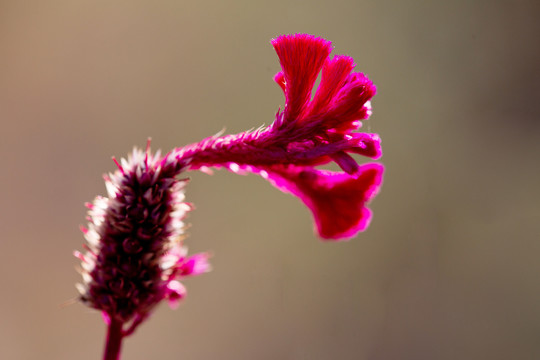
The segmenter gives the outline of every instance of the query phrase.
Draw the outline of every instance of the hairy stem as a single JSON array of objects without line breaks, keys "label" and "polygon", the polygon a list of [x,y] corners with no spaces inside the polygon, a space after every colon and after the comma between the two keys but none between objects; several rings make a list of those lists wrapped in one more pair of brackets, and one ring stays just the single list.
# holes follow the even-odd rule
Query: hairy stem
[{"label": "hairy stem", "polygon": [[123,323],[117,319],[111,318],[110,322],[108,326],[107,336],[103,360],[120,360],[120,356],[121,348],[123,337],[122,329]]}]

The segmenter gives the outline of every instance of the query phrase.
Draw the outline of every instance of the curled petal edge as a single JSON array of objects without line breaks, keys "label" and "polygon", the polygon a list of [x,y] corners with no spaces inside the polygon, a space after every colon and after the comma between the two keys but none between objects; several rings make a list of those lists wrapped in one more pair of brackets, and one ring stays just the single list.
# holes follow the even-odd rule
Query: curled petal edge
[{"label": "curled petal edge", "polygon": [[345,173],[294,166],[285,167],[268,171],[268,180],[275,186],[284,192],[290,193],[298,197],[311,211],[314,218],[316,230],[321,238],[328,240],[348,240],[367,228],[371,219],[371,211],[365,206],[378,192],[382,183],[384,168],[382,164],[372,163],[360,166],[354,176]]},{"label": "curled petal edge", "polygon": [[347,240],[352,238],[369,226],[372,215],[366,204],[377,195],[382,185],[384,169],[382,164],[370,163],[359,166],[356,172],[352,175],[342,172],[315,169],[309,166],[279,165],[265,167],[243,166],[226,166],[229,170],[239,174],[255,173],[266,179],[273,185],[283,192],[297,196],[310,210],[314,218],[316,232],[324,240]]}]

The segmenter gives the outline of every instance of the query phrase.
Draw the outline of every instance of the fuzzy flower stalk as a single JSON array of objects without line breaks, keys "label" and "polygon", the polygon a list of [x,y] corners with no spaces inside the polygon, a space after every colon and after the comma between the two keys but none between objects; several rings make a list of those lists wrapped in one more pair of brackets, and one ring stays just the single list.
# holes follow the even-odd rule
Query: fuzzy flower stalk
[{"label": "fuzzy flower stalk", "polygon": [[[365,205],[377,194],[382,182],[383,166],[376,163],[359,165],[350,154],[359,154],[376,160],[382,155],[379,135],[357,131],[372,112],[370,102],[377,89],[364,74],[352,71],[355,65],[351,57],[340,55],[330,57],[332,47],[329,41],[309,35],[297,34],[280,36],[272,41],[282,68],[274,78],[285,94],[285,106],[277,112],[274,122],[270,126],[234,135],[213,136],[194,144],[174,149],[162,157],[159,152],[152,154],[148,145],[146,151],[135,150],[127,160],[115,161],[119,169],[105,177],[108,196],[96,198],[89,206],[88,226],[82,229],[87,240],[86,251],[74,253],[82,261],[81,272],[84,280],[78,286],[81,302],[102,312],[108,330],[104,360],[119,359],[122,339],[132,334],[162,300],[166,300],[174,308],[187,295],[181,279],[209,271],[208,255],[204,253],[189,256],[183,242],[185,217],[192,207],[184,201],[184,190],[187,180],[180,177],[183,172],[194,170],[208,171],[212,168],[224,168],[239,174],[253,173],[261,176],[282,191],[298,197],[312,212],[316,230],[320,237],[327,240],[349,239],[368,227],[372,213]],[[343,171],[330,171],[316,168],[332,161]],[[313,96],[312,91],[319,73],[321,81]]]}]

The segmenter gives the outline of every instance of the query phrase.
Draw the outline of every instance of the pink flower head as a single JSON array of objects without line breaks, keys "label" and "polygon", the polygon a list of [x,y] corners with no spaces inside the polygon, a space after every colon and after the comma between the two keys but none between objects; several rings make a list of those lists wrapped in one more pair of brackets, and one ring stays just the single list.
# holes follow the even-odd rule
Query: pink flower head
[{"label": "pink flower head", "polygon": [[83,231],[88,244],[86,253],[74,253],[82,262],[83,283],[78,285],[81,300],[90,306],[103,312],[106,318],[123,324],[131,321],[136,326],[146,318],[150,312],[161,300],[167,299],[173,307],[185,296],[185,290],[178,280],[185,276],[196,275],[209,270],[206,253],[187,257],[187,249],[181,244],[184,228],[183,219],[192,206],[184,202],[183,188],[187,180],[177,180],[177,176],[186,165],[169,157],[161,158],[159,152],[153,156],[148,152],[135,151],[127,161],[123,159],[117,171],[105,177],[108,197],[97,197],[89,207],[89,224]]},{"label": "pink flower head", "polygon": [[[355,153],[376,159],[382,155],[378,134],[351,133],[361,127],[361,120],[368,118],[371,113],[370,99],[375,95],[376,89],[372,82],[361,73],[352,72],[355,65],[352,58],[345,56],[328,57],[331,51],[331,43],[321,38],[316,38],[310,35],[285,35],[273,40],[272,43],[278,55],[283,70],[277,73],[274,79],[285,92],[286,102],[283,112],[277,114],[276,120],[272,126],[275,131],[279,129],[293,135],[288,147],[291,152],[297,150],[308,152],[304,164],[315,165],[333,160],[348,173],[354,174],[357,169],[356,162],[346,153]],[[322,70],[321,81],[312,100],[311,95],[316,78]]]},{"label": "pink flower head", "polygon": [[[281,190],[298,196],[311,209],[320,236],[327,239],[350,238],[367,227],[372,213],[364,206],[378,191],[382,182],[383,166],[375,164],[360,166],[350,154],[358,154],[374,159],[380,158],[382,154],[380,137],[376,134],[355,132],[371,114],[371,100],[377,89],[364,74],[352,71],[355,65],[351,57],[340,55],[330,58],[331,42],[309,35],[297,34],[280,36],[272,42],[280,61],[282,69],[274,78],[285,94],[285,108],[277,112],[275,121],[268,127],[235,135],[210,137],[198,143],[174,150],[174,156],[187,162],[190,170],[224,167],[234,172],[241,170],[263,174]],[[345,172],[333,173],[315,170],[314,167],[334,161]],[[321,73],[321,81],[312,99],[311,95],[318,74]]]}]

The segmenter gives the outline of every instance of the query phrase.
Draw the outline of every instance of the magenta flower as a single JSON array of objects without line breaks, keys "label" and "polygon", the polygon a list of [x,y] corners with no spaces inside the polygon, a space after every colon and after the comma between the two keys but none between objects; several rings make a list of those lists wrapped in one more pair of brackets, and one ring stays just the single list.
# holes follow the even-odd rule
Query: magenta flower
[{"label": "magenta flower", "polygon": [[[190,170],[211,167],[224,167],[236,172],[240,169],[262,175],[283,191],[297,195],[312,211],[319,235],[326,239],[341,239],[353,237],[368,226],[372,213],[364,206],[378,191],[382,182],[383,166],[374,164],[360,167],[350,154],[359,154],[377,160],[382,154],[379,135],[353,132],[361,127],[361,120],[367,119],[371,113],[370,101],[377,90],[372,82],[363,74],[352,71],[355,65],[352,58],[341,55],[330,58],[331,43],[324,39],[302,34],[281,36],[271,41],[280,60],[282,70],[273,78],[283,90],[286,98],[285,108],[277,113],[274,124],[256,131],[221,137],[211,137],[192,145],[177,149],[173,153],[176,158],[188,161]],[[315,166],[332,162],[337,163],[344,172],[337,174],[315,170]],[[321,82],[312,100],[311,95],[316,78],[322,70]],[[341,194],[342,190],[357,194],[353,196]]]},{"label": "magenta flower", "polygon": [[[184,218],[192,207],[184,201],[183,188],[187,181],[177,177],[184,171],[224,167],[236,173],[256,173],[281,190],[296,196],[312,211],[317,232],[323,239],[347,239],[366,229],[371,219],[371,211],[365,206],[378,192],[382,182],[383,166],[375,163],[359,165],[350,154],[357,154],[376,159],[382,155],[379,135],[356,132],[371,113],[370,101],[376,90],[372,82],[361,73],[353,72],[354,64],[352,58],[345,56],[330,57],[331,43],[307,34],[281,36],[272,41],[283,69],[273,77],[285,93],[285,108],[277,112],[275,121],[268,127],[235,135],[209,137],[198,143],[175,149],[163,157],[157,154],[135,150],[127,161],[123,159],[115,172],[105,178],[109,197],[98,197],[89,206],[89,225],[83,231],[88,242],[86,254],[74,253],[82,262],[83,283],[78,285],[81,301],[91,307],[101,311],[108,326],[108,334],[104,360],[118,359],[122,339],[131,334],[163,299],[174,309],[187,293],[180,280],[210,270],[207,254],[187,255],[187,250],[183,245]],[[334,172],[315,168],[333,161],[344,171]],[[321,81],[312,99],[311,95],[317,75],[322,72]]]}]

